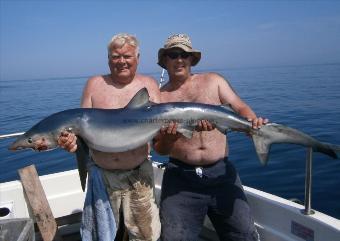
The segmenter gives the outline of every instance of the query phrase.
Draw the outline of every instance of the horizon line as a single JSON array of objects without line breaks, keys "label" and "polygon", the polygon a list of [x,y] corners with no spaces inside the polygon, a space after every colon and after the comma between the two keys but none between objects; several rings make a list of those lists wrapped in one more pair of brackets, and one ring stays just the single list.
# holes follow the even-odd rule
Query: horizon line
[{"label": "horizon line", "polygon": [[[196,69],[195,73],[196,72],[200,73],[201,72],[206,72],[219,71],[229,69],[245,69],[250,68],[248,69],[264,68],[268,68],[287,67],[308,66],[329,65],[339,65],[340,63],[340,62],[331,62],[329,63],[323,63],[303,64],[291,64],[273,65],[253,66],[232,67],[220,68],[212,68],[208,69],[203,67],[203,68]],[[59,76],[47,77],[33,78],[25,79],[21,78],[15,79],[8,79],[6,80],[0,79],[0,82],[15,81],[32,81],[53,80],[57,80],[72,79],[85,78],[89,78],[95,75],[80,75],[78,76],[63,76],[57,77]],[[160,68],[160,71],[144,72],[138,72],[145,75],[150,75],[157,74],[162,72],[162,68]]]}]

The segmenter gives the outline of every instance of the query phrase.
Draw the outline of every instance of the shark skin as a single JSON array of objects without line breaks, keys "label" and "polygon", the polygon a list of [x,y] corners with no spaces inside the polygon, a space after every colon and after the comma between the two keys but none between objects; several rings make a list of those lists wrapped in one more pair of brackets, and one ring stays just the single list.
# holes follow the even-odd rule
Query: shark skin
[{"label": "shark skin", "polygon": [[277,143],[290,143],[312,148],[314,152],[319,152],[338,159],[340,151],[340,146],[319,141],[307,134],[295,129],[279,124],[269,123],[258,129],[253,129],[251,123],[225,106],[185,102],[176,102],[156,104],[150,102],[147,90],[143,88],[134,96],[126,107],[118,109],[79,108],[66,110],[50,115],[39,122],[17,139],[8,149],[13,150],[19,150],[29,148],[38,151],[51,150],[58,147],[57,141],[62,131],[68,131],[73,133],[81,139],[77,152],[78,164],[83,162],[88,153],[88,148],[104,152],[122,152],[132,150],[149,142],[157,135],[160,129],[171,121],[175,121],[179,124],[177,131],[181,133],[187,138],[191,138],[199,120],[209,120],[222,134],[231,131],[244,132],[251,136],[259,159],[263,166],[267,163],[271,145]]}]

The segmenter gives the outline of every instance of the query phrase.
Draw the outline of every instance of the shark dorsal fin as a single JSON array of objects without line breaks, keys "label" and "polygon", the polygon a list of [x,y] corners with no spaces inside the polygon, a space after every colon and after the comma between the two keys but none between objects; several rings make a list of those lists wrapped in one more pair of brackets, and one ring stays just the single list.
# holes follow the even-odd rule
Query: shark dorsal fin
[{"label": "shark dorsal fin", "polygon": [[151,105],[151,103],[149,100],[150,97],[148,92],[146,88],[145,87],[141,89],[140,89],[130,101],[127,105],[126,108],[133,109]]}]

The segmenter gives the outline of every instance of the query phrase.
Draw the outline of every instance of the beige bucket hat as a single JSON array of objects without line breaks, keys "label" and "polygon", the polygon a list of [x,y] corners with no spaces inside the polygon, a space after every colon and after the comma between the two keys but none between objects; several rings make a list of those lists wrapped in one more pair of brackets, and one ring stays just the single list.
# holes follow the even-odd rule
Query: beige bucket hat
[{"label": "beige bucket hat", "polygon": [[194,66],[200,61],[201,57],[201,52],[192,48],[192,44],[190,39],[188,35],[184,34],[175,34],[168,37],[168,38],[165,43],[163,48],[160,48],[158,52],[158,63],[161,67],[166,69],[164,62],[164,60],[165,54],[167,50],[175,48],[179,48],[186,52],[191,53],[192,55],[192,61],[191,65]]}]

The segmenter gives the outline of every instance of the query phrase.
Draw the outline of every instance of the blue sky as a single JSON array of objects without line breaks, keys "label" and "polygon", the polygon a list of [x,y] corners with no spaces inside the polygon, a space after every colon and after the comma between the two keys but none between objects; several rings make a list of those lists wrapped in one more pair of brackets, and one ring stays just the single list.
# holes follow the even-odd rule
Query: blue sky
[{"label": "blue sky", "polygon": [[241,67],[336,63],[340,63],[340,1],[230,1],[117,1],[32,1],[0,0],[0,80],[43,78],[54,77],[87,76],[108,73],[106,44],[115,33],[126,32],[136,35],[141,45],[141,60],[138,72],[145,73],[162,71],[157,64],[157,52],[169,35],[175,33],[186,33],[190,35],[194,48],[202,50],[202,60],[194,70],[208,70]]}]

